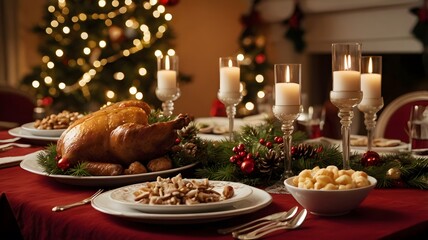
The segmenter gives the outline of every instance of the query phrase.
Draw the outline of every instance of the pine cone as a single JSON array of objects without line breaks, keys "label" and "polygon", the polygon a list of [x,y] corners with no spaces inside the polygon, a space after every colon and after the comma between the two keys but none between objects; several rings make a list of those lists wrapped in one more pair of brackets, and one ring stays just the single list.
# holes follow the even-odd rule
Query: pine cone
[{"label": "pine cone", "polygon": [[188,155],[194,157],[196,156],[197,149],[197,145],[193,143],[189,142],[188,142],[183,145],[183,149],[186,153]]},{"label": "pine cone", "polygon": [[296,147],[297,146],[292,147],[291,155],[293,160],[298,160],[302,158],[305,159],[313,158],[316,157],[317,153],[317,148],[314,148],[313,146],[305,144],[300,144]]},{"label": "pine cone", "polygon": [[257,167],[261,173],[269,173],[278,168],[279,168],[281,161],[282,163],[283,158],[280,152],[277,152],[273,149],[269,149],[266,153],[264,157],[259,158],[256,163],[257,163]]}]

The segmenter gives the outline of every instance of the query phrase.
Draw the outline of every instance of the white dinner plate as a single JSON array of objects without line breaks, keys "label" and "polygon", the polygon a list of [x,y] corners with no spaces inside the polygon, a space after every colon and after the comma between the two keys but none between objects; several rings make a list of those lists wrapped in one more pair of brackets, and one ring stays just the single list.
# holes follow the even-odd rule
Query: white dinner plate
[{"label": "white dinner plate", "polygon": [[[111,176],[84,176],[58,175],[52,174],[50,175],[44,171],[44,168],[38,164],[37,158],[38,154],[33,154],[28,156],[20,163],[20,167],[25,170],[39,175],[46,176],[50,178],[54,179],[60,182],[72,185],[85,186],[108,187],[114,187],[127,185],[141,182],[146,181],[151,181],[156,180],[157,176],[166,177],[175,175],[184,170],[193,167],[198,163],[193,163],[188,165],[177,168],[162,171],[146,173],[138,174],[127,175]],[[42,150],[37,153],[40,153],[44,150]]]},{"label": "white dinner plate", "polygon": [[[205,117],[201,118],[196,118],[194,122],[196,126],[205,125],[210,127],[206,129],[212,129],[205,131],[200,131],[198,135],[201,139],[211,141],[222,141],[227,140],[228,136],[229,120],[227,117]],[[257,126],[266,123],[266,115],[259,115],[255,116],[252,116],[244,118],[234,118],[234,131],[239,131],[245,126]]]},{"label": "white dinner plate", "polygon": [[244,199],[233,204],[225,209],[219,211],[195,213],[147,213],[132,209],[112,201],[110,198],[111,191],[101,194],[91,202],[93,208],[103,213],[133,221],[163,224],[187,224],[217,221],[237,216],[254,212],[267,206],[272,202],[272,198],[270,194],[260,189],[256,188],[250,186],[252,193]]},{"label": "white dinner plate", "polygon": [[15,137],[19,137],[25,139],[38,140],[45,141],[49,141],[54,142],[59,140],[59,136],[54,136],[56,137],[50,136],[40,136],[34,135],[29,132],[21,127],[18,127],[11,129],[7,132],[11,135]]},{"label": "white dinner plate", "polygon": [[[226,208],[247,197],[252,193],[252,188],[249,186],[241,183],[222,181],[214,181],[210,180],[209,183],[213,186],[213,190],[221,194],[223,193],[224,186],[232,186],[234,189],[234,196],[228,199],[216,202],[194,204],[190,205],[183,204],[177,205],[163,205],[145,204],[134,200],[135,197],[133,193],[143,187],[147,186],[147,182],[131,185],[116,189],[111,192],[110,197],[113,201],[121,205],[137,210],[150,213],[171,213],[206,212]],[[202,181],[202,179],[182,179],[186,181],[190,180]]]},{"label": "white dinner plate", "polygon": [[30,122],[22,125],[21,128],[26,131],[33,135],[37,136],[52,137],[60,137],[61,135],[66,129],[60,129],[44,130],[38,129],[34,127],[34,122]]},{"label": "white dinner plate", "polygon": [[[342,140],[338,139],[333,139],[324,137],[320,137],[320,138],[311,139],[304,141],[307,143],[313,144],[330,145],[337,145],[341,151],[342,145]],[[408,150],[408,144],[403,142],[400,142],[400,144],[396,146],[386,147],[372,147],[372,150],[377,152],[380,153],[387,153],[404,151]],[[350,151],[363,152],[367,151],[367,146],[355,146],[351,145],[350,147]]]}]

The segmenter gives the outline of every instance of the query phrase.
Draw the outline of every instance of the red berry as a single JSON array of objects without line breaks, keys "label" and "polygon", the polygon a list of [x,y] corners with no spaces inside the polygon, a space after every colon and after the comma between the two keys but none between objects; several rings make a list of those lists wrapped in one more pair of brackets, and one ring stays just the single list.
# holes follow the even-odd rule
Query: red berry
[{"label": "red berry", "polygon": [[175,140],[175,144],[179,144],[181,141],[181,139],[180,138],[176,138]]},{"label": "red berry", "polygon": [[242,172],[246,173],[247,174],[253,173],[255,164],[253,160],[246,160],[242,162],[240,167]]},{"label": "red berry", "polygon": [[269,149],[273,148],[273,143],[269,141],[267,142],[266,143],[266,147]]},{"label": "red berry", "polygon": [[242,143],[238,145],[238,149],[240,152],[245,151],[245,145]]},{"label": "red berry", "polygon": [[232,151],[235,153],[239,153],[239,150],[237,146],[236,146],[232,148]]},{"label": "red berry", "polygon": [[247,155],[248,154],[244,151],[240,152],[238,153],[240,154],[238,154],[241,159],[245,158]]},{"label": "red berry", "polygon": [[248,153],[245,158],[247,160],[254,160],[253,155],[252,153]]},{"label": "red berry", "polygon": [[283,143],[283,137],[276,136],[274,139],[274,142],[279,144],[282,143]]},{"label": "red berry", "polygon": [[265,139],[261,138],[260,140],[259,138],[259,142],[261,145],[265,145],[266,143]]},{"label": "red berry", "polygon": [[235,163],[237,160],[237,156],[233,155],[235,156],[231,156],[229,160],[231,161],[229,162]]},{"label": "red berry", "polygon": [[64,171],[68,169],[70,166],[70,165],[67,159],[62,158],[57,162],[57,166]]}]

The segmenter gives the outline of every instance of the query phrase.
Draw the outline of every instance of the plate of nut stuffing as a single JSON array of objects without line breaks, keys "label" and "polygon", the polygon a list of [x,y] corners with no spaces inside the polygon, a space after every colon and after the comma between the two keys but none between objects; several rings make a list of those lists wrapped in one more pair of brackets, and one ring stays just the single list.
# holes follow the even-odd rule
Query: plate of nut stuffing
[{"label": "plate of nut stuffing", "polygon": [[64,131],[75,121],[83,116],[83,115],[77,112],[71,112],[65,110],[57,114],[52,114],[42,119],[39,119],[33,122],[27,123],[18,128],[12,129],[8,132],[13,136],[31,139],[45,140],[49,140],[53,141],[57,140]]},{"label": "plate of nut stuffing", "polygon": [[181,173],[171,178],[164,178],[158,177],[156,181],[135,184],[119,188],[112,191],[110,195],[110,199],[117,204],[139,211],[151,213],[176,213],[205,212],[214,211],[226,208],[247,197],[252,193],[252,187],[241,183],[222,181],[213,181],[206,179],[190,179],[182,178]]}]

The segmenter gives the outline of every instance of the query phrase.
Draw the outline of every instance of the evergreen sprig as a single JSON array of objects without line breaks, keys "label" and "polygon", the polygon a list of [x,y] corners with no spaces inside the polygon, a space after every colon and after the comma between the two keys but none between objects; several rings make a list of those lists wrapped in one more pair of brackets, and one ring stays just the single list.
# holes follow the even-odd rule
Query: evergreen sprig
[{"label": "evergreen sprig", "polygon": [[[174,168],[198,162],[195,168],[195,177],[217,180],[240,182],[255,186],[267,186],[279,180],[284,170],[283,162],[280,167],[265,174],[255,171],[249,174],[244,173],[237,164],[230,162],[230,158],[234,155],[233,148],[241,143],[245,144],[247,152],[265,154],[266,148],[259,143],[260,138],[272,141],[277,136],[281,136],[280,126],[269,123],[258,126],[245,126],[242,132],[236,134],[232,141],[227,139],[220,141],[206,141],[197,136],[198,131],[195,125],[191,124],[184,130],[179,131],[179,137],[181,141],[177,146],[179,150],[170,152],[169,156],[173,161]],[[408,187],[423,189],[428,189],[428,158],[416,157],[407,152],[401,152],[382,155],[375,166],[364,166],[361,160],[363,156],[357,153],[351,153],[350,159],[351,169],[364,171],[369,175],[377,179],[379,188]],[[310,157],[303,156],[293,160],[292,165],[295,175],[305,169],[310,169],[317,166],[321,168],[333,165],[342,168],[342,154],[338,147],[333,145],[311,145],[318,150],[316,154]],[[51,144],[38,157],[38,161],[48,174],[64,174],[78,176],[87,176],[84,162],[65,172],[58,168],[56,162],[56,146]],[[293,135],[293,144],[296,145],[303,141],[305,135],[297,130]],[[399,173],[398,178],[394,178],[389,175],[391,169]],[[274,151],[282,152],[282,144],[278,144],[273,147]],[[153,119],[161,115],[154,114]],[[159,117],[156,121],[162,121]]]}]

